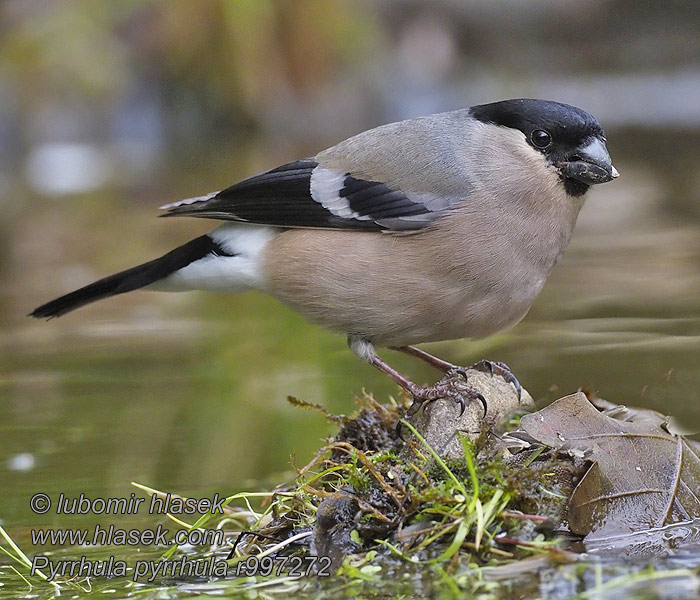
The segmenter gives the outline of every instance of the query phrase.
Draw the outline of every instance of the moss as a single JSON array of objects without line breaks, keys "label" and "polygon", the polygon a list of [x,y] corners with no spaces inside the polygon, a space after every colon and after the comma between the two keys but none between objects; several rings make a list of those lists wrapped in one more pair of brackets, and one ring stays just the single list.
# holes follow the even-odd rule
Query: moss
[{"label": "moss", "polygon": [[[325,414],[339,426],[338,432],[297,475],[294,485],[279,488],[267,495],[258,514],[230,521],[232,538],[244,530],[250,533],[239,538],[231,564],[264,551],[272,556],[330,556],[333,571],[350,578],[365,578],[375,568],[415,572],[416,564],[434,574],[437,567],[441,578],[498,561],[535,553],[554,543],[554,526],[561,521],[567,496],[573,486],[575,469],[561,465],[560,459],[539,450],[509,456],[493,431],[481,436],[475,443],[463,438],[464,458],[445,462],[403,418],[406,408],[405,403],[380,404],[367,394],[357,399],[358,413],[352,418]],[[399,433],[399,423],[403,434],[415,433],[410,442],[411,452],[398,454],[406,443]],[[303,542],[287,543],[303,537]]]}]

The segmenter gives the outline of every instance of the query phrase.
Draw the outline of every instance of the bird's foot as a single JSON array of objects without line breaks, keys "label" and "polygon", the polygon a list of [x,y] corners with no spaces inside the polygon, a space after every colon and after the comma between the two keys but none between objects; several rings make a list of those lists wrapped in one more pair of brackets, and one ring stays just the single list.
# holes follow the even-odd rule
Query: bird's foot
[{"label": "bird's foot", "polygon": [[477,389],[467,384],[467,374],[466,369],[455,367],[447,372],[444,378],[430,386],[421,386],[412,384],[406,388],[413,398],[413,402],[407,413],[408,418],[415,415],[421,408],[439,399],[448,399],[457,402],[460,407],[460,417],[464,414],[467,404],[476,400],[480,401],[486,416],[487,406],[485,398]]},{"label": "bird's foot", "polygon": [[514,387],[520,401],[522,394],[522,389],[520,383],[511,370],[508,365],[502,362],[495,362],[484,359],[472,365],[470,368],[481,372],[490,374],[491,376],[496,375],[501,376],[507,383],[511,383]]}]

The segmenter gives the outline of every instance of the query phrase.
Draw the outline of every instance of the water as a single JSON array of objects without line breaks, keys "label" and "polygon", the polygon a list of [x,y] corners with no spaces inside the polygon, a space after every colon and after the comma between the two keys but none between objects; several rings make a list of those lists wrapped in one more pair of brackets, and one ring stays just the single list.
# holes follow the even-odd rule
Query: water
[{"label": "water", "polygon": [[[115,517],[35,515],[28,502],[36,492],[57,496],[129,497],[132,481],[194,497],[270,487],[291,477],[293,460],[303,465],[333,430],[321,415],[289,406],[288,394],[340,413],[353,411],[352,397],[365,388],[382,401],[398,391],[391,382],[349,354],[344,338],[311,325],[274,300],[254,292],[231,297],[198,293],[170,295],[140,292],[105,301],[49,323],[27,319],[24,315],[38,304],[94,278],[153,257],[208,229],[208,222],[153,219],[156,205],[174,198],[208,191],[212,181],[225,183],[268,165],[242,155],[220,157],[200,179],[187,172],[191,161],[172,168],[174,175],[136,197],[116,190],[58,200],[21,195],[19,205],[0,228],[2,252],[0,308],[0,522],[30,555],[41,549],[31,547],[30,526],[83,527],[114,523]],[[582,214],[573,243],[526,320],[511,331],[480,342],[455,341],[427,346],[431,351],[456,363],[469,364],[483,357],[506,361],[541,404],[587,385],[612,402],[648,407],[675,415],[687,428],[700,430],[697,392],[700,386],[700,229],[696,216],[696,188],[675,183],[694,174],[690,170],[662,176],[639,164],[636,148],[615,148],[615,132],[609,132],[611,152],[623,177],[594,191]],[[438,375],[410,358],[386,351],[389,361],[421,383]],[[120,527],[155,525],[153,517],[142,513],[117,518]],[[10,577],[17,589],[6,587],[3,593],[22,596],[24,583]]]}]

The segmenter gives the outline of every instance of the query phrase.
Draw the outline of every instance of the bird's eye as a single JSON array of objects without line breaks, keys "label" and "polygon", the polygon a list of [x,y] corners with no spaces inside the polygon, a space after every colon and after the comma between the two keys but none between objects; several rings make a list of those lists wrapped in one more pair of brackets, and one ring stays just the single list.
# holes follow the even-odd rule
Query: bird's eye
[{"label": "bird's eye", "polygon": [[534,130],[531,134],[530,138],[533,145],[538,148],[543,149],[548,147],[552,142],[552,138],[549,132],[542,130]]}]

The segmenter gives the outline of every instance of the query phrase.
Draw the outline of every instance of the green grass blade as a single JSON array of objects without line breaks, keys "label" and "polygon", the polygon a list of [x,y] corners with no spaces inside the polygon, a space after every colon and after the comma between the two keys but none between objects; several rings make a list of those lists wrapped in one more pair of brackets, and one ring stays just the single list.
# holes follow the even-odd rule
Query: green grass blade
[{"label": "green grass blade", "polygon": [[423,445],[448,476],[455,484],[465,498],[468,496],[467,492],[463,484],[449,468],[443,460],[437,453],[409,422],[403,419],[399,422],[409,429]]}]

